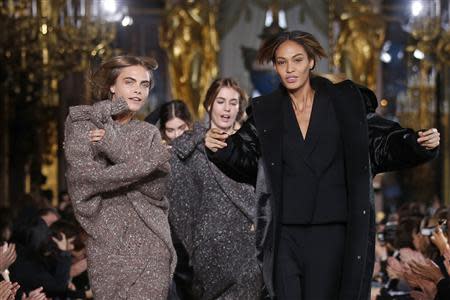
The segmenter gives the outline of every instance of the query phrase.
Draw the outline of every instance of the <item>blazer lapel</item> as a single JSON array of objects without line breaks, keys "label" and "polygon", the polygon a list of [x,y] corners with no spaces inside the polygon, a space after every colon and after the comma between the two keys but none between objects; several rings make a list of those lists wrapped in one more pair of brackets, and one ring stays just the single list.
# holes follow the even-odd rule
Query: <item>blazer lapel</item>
[{"label": "blazer lapel", "polygon": [[306,143],[305,159],[307,162],[309,157],[316,147],[319,139],[323,138],[323,134],[324,130],[327,126],[328,120],[328,113],[330,102],[328,95],[317,92],[316,93],[310,120]]}]

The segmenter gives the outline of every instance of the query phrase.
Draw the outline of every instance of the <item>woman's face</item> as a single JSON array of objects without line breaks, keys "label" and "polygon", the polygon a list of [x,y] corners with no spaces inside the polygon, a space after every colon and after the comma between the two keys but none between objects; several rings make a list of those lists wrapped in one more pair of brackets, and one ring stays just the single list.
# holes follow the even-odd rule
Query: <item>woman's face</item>
[{"label": "woman's face", "polygon": [[211,127],[220,129],[224,131],[227,131],[231,129],[236,121],[237,116],[239,111],[239,93],[232,88],[226,87],[221,88],[210,109],[211,121]]},{"label": "woman's face", "polygon": [[150,86],[150,72],[142,66],[136,65],[138,66],[131,66],[123,68],[120,73],[116,80],[115,84],[110,87],[110,90],[113,95],[113,100],[121,97],[125,99],[128,105],[130,111],[135,112],[139,111],[144,104],[149,94]]},{"label": "woman's face", "polygon": [[164,132],[168,139],[171,141],[180,136],[186,131],[190,128],[189,127],[188,124],[179,118],[175,117],[165,123],[165,132]]},{"label": "woman's face", "polygon": [[295,91],[303,87],[308,80],[309,80],[310,72],[314,65],[314,60],[308,58],[308,56],[303,46],[294,41],[289,40],[282,43],[277,49],[275,53],[275,69],[281,80],[281,81],[286,88],[291,91]]}]

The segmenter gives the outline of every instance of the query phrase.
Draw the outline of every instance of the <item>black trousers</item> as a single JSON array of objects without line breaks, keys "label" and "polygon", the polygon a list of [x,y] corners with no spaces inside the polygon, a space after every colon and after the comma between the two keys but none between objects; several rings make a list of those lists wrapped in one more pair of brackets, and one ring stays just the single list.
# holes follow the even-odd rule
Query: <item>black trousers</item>
[{"label": "black trousers", "polygon": [[279,300],[334,300],[338,299],[342,271],[342,267],[344,252],[346,228],[345,224],[324,224],[322,225],[281,225],[281,228],[275,272],[276,293]]}]

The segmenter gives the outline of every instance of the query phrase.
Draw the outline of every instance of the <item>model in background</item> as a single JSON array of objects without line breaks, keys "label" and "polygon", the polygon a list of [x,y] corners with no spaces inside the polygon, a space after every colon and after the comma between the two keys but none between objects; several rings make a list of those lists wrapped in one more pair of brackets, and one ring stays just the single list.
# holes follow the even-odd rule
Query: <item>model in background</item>
[{"label": "model in background", "polygon": [[[258,299],[262,291],[262,279],[255,255],[255,228],[254,221],[256,200],[253,187],[247,184],[239,183],[228,177],[207,159],[203,142],[207,128],[195,123],[193,130],[186,132],[171,143],[173,154],[171,162],[172,170],[168,197],[171,205],[170,220],[175,235],[180,239],[187,251],[193,270],[193,292],[195,299]],[[205,97],[204,106],[210,117],[210,127],[233,134],[239,127],[239,122],[243,118],[247,100],[247,96],[235,81],[228,78],[215,80],[211,85]]]}]

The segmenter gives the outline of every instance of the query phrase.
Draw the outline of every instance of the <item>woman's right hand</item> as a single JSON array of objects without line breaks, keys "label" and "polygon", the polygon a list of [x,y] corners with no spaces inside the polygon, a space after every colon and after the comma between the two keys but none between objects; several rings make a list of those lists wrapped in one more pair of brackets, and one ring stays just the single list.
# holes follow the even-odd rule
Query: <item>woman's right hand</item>
[{"label": "woman's right hand", "polygon": [[52,237],[53,241],[57,244],[58,248],[62,251],[70,251],[74,249],[74,245],[73,244],[75,237],[74,237],[67,239],[66,235],[63,233],[61,233],[61,239],[55,238],[57,237]]},{"label": "woman's right hand", "polygon": [[101,140],[104,136],[106,132],[105,131],[104,129],[94,129],[89,131],[89,137],[91,142],[97,142]]},{"label": "woman's right hand", "polygon": [[449,246],[448,241],[443,232],[440,226],[437,226],[435,230],[430,238],[432,242],[439,250],[442,256],[447,250],[449,250],[450,248],[450,244]]},{"label": "woman's right hand", "polygon": [[9,299],[12,295],[12,291],[11,290],[12,284],[9,282],[5,281],[1,281],[0,284],[0,300],[5,300]]},{"label": "woman's right hand", "polygon": [[34,290],[29,293],[28,296],[24,293],[23,292],[22,299],[23,300],[45,300],[47,299],[45,293],[43,293],[43,288],[41,287],[39,288]]},{"label": "woman's right hand", "polygon": [[229,136],[230,135],[226,133],[219,129],[215,128],[210,128],[206,134],[205,139],[205,145],[210,151],[214,152],[227,146],[226,142],[225,141]]}]

